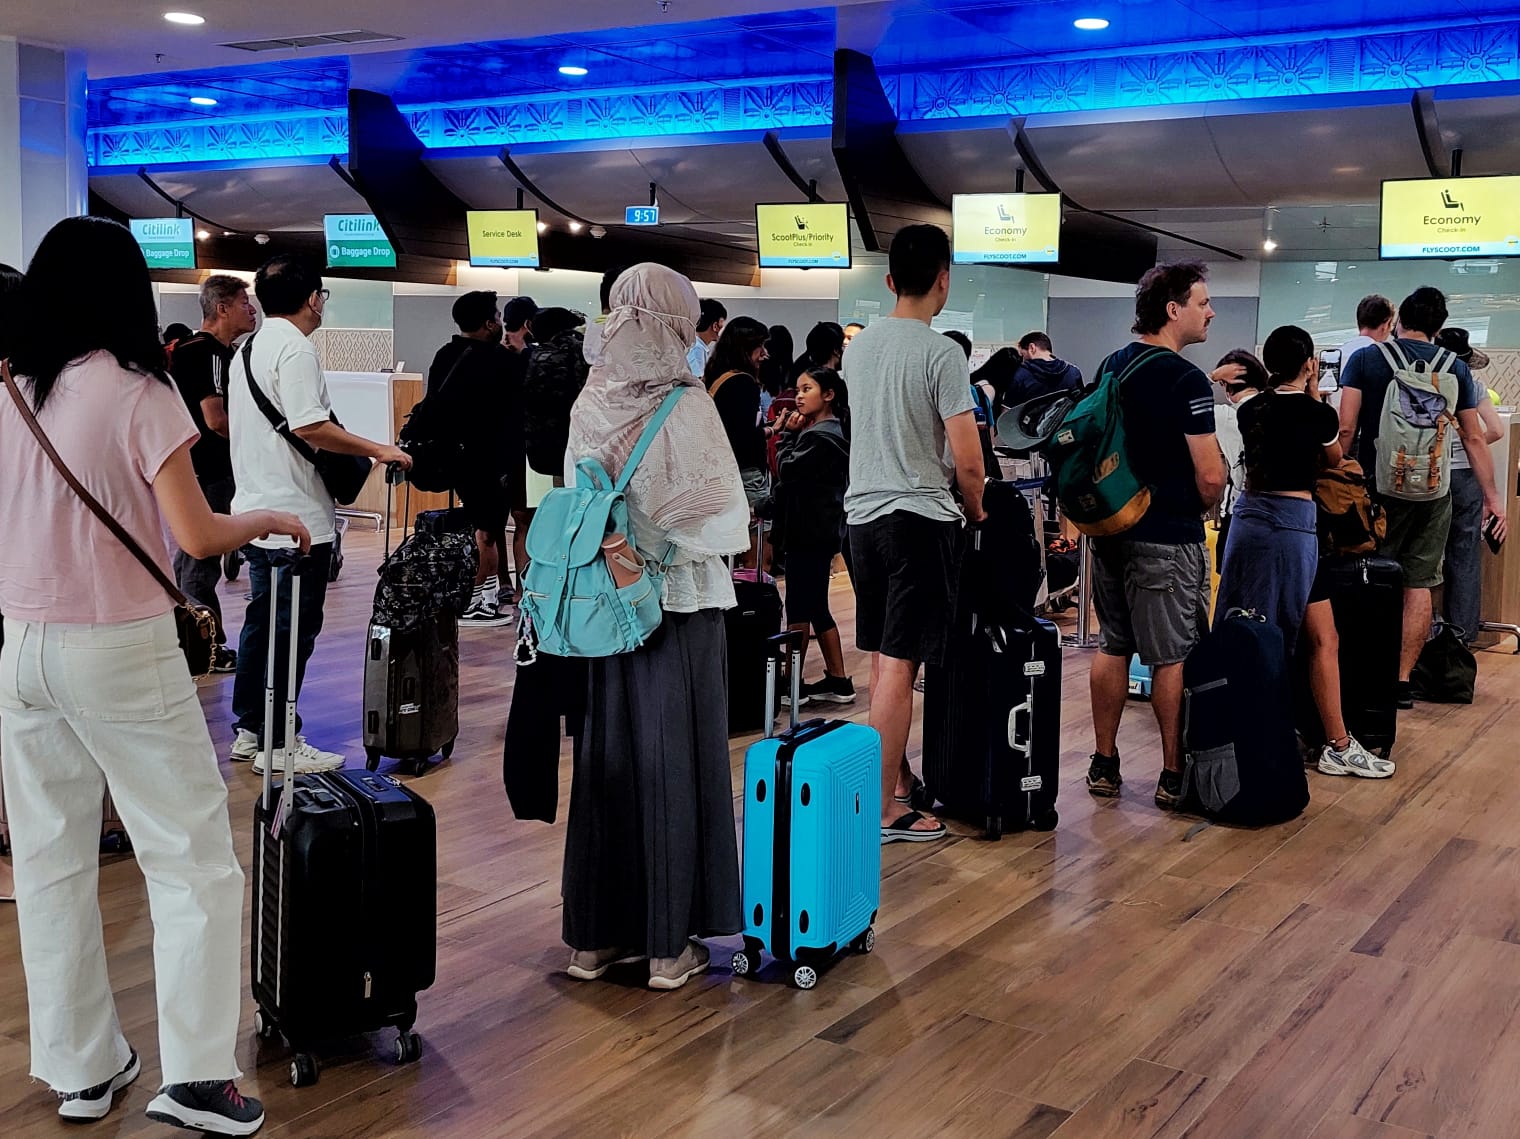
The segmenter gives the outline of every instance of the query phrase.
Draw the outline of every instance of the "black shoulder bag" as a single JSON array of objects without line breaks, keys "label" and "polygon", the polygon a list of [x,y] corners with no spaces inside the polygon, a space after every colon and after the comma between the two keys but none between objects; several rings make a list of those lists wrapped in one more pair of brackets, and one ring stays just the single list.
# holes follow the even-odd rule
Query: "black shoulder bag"
[{"label": "black shoulder bag", "polygon": [[464,446],[440,421],[443,393],[461,366],[474,350],[473,345],[467,345],[434,391],[427,394],[413,407],[399,433],[400,445],[412,458],[413,463],[406,480],[421,491],[440,492],[456,490],[464,462]]},{"label": "black shoulder bag", "polygon": [[[373,461],[367,457],[344,454],[313,448],[290,429],[288,421],[274,406],[254,379],[251,352],[254,337],[250,336],[241,350],[249,390],[255,403],[274,429],[300,455],[313,466],[329,494],[341,505],[350,505],[357,499],[372,469]],[[335,414],[328,412],[332,423],[342,426]]]}]

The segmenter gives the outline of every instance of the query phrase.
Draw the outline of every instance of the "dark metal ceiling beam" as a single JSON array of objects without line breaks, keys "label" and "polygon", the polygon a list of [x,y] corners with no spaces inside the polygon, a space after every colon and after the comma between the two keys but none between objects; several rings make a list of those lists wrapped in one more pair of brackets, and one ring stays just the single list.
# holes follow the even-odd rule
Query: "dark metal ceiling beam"
[{"label": "dark metal ceiling beam", "polygon": [[398,253],[449,259],[466,259],[468,254],[463,203],[421,161],[425,149],[390,96],[353,87],[349,92],[349,159],[346,178],[364,198]]},{"label": "dark metal ceiling beam", "polygon": [[820,201],[816,181],[803,178],[786,153],[777,132],[771,129],[763,136],[763,145],[781,171],[811,203]]}]

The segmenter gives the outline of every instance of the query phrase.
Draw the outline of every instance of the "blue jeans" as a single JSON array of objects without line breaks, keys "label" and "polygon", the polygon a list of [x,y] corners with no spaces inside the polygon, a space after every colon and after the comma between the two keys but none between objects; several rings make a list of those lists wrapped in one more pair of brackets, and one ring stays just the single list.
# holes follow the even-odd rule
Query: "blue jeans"
[{"label": "blue jeans", "polygon": [[1448,623],[1461,629],[1463,640],[1470,644],[1478,635],[1481,618],[1481,529],[1484,512],[1483,492],[1472,470],[1458,468],[1451,471],[1452,517],[1444,554],[1444,617]]},{"label": "blue jeans", "polygon": [[1306,612],[1318,562],[1318,545],[1315,504],[1308,500],[1246,492],[1237,499],[1229,527],[1215,616],[1216,628],[1233,608],[1250,609],[1278,625],[1282,632],[1290,659]]},{"label": "blue jeans", "polygon": [[[264,744],[264,696],[270,626],[272,569],[277,560],[282,569],[280,596],[275,607],[276,640],[274,725],[270,725],[276,749],[284,745],[290,635],[289,552],[249,546],[244,549],[252,592],[241,633],[232,702],[235,729],[250,731]],[[306,668],[322,626],[332,544],[313,545],[309,556],[298,562],[301,590],[298,620],[296,692],[299,696]],[[298,731],[301,723],[298,715],[296,725]]]}]

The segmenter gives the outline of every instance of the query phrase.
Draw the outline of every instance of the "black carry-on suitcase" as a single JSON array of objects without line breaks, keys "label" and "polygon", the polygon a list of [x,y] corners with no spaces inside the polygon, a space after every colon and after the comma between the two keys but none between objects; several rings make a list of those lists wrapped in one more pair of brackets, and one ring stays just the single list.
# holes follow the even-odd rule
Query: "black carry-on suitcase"
[{"label": "black carry-on suitcase", "polygon": [[[925,670],[923,771],[926,793],[951,815],[983,823],[987,839],[999,839],[1005,830],[1052,830],[1060,820],[1056,808],[1059,775],[1062,665],[1060,636],[1054,625],[1017,606],[988,602],[978,595],[997,575],[976,565],[984,556],[981,532],[974,530],[962,570],[955,620],[943,664]],[[984,616],[987,609],[999,611],[995,617]]]},{"label": "black carry-on suitcase", "polygon": [[[406,627],[397,627],[373,617],[368,630],[364,665],[362,738],[368,771],[377,770],[382,757],[398,758],[417,776],[428,772],[433,755],[451,758],[458,733],[459,669],[458,618],[452,611],[440,610]],[[474,534],[462,508],[422,512],[417,518],[416,533],[421,541],[459,533]],[[386,549],[381,574],[388,572],[390,557],[390,513],[388,500],[386,515]],[[409,484],[404,516],[409,517]]]},{"label": "black carry-on suitcase", "polygon": [[[289,1076],[296,1087],[312,1084],[319,1078],[315,1050],[321,1045],[388,1027],[398,1028],[394,1054],[398,1064],[417,1060],[421,1041],[414,1031],[418,994],[434,982],[436,949],[436,837],[434,812],[427,802],[387,776],[345,770],[297,777],[288,767],[278,798],[272,794],[272,749],[275,696],[275,622],[271,620],[265,699],[264,784],[254,812],[254,869],[251,953],[252,994],[257,1005],[256,1030],[265,1041],[282,1035],[294,1052]],[[289,580],[292,626],[285,725],[287,740],[295,737],[296,617],[301,583],[293,569],[276,567],[271,605],[277,605],[280,579]]]},{"label": "black carry-on suitcase", "polygon": [[[1397,685],[1401,643],[1403,588],[1399,564],[1391,558],[1375,555],[1324,558],[1318,568],[1331,585],[1331,599],[1339,641],[1340,682],[1343,714],[1348,731],[1370,752],[1390,759],[1397,733]],[[1306,639],[1301,632],[1294,661],[1294,700],[1297,728],[1304,743],[1317,750],[1325,744],[1325,731],[1309,685],[1309,664]]]},{"label": "black carry-on suitcase", "polygon": [[729,686],[729,734],[733,735],[761,730],[764,726],[761,714],[766,688],[767,663],[770,651],[769,640],[780,632],[783,612],[781,596],[775,580],[760,569],[734,569],[732,575],[737,605],[725,613]]}]

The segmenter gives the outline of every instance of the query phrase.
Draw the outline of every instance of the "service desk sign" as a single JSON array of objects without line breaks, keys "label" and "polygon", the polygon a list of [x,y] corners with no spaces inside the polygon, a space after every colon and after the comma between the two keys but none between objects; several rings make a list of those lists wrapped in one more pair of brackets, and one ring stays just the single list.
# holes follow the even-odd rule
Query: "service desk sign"
[{"label": "service desk sign", "polygon": [[954,195],[952,205],[953,260],[955,264],[974,264],[1053,263],[1058,261],[1061,218],[1061,199],[1059,194],[996,194]]},{"label": "service desk sign", "polygon": [[468,211],[466,217],[470,265],[480,267],[539,268],[540,262],[536,209]]},{"label": "service desk sign", "polygon": [[366,214],[324,215],[324,232],[327,248],[327,268],[395,268],[397,263],[395,250],[375,216]]},{"label": "service desk sign", "polygon": [[756,206],[759,264],[761,268],[851,268],[851,252],[848,207],[843,203],[792,203],[788,204],[760,204]]},{"label": "service desk sign", "polygon": [[1380,256],[1385,259],[1520,256],[1520,176],[1490,176],[1482,177],[1385,181],[1382,185]]},{"label": "service desk sign", "polygon": [[158,219],[131,219],[130,225],[131,232],[139,245],[150,269],[195,269],[196,263],[194,221],[190,218],[162,218]]}]

